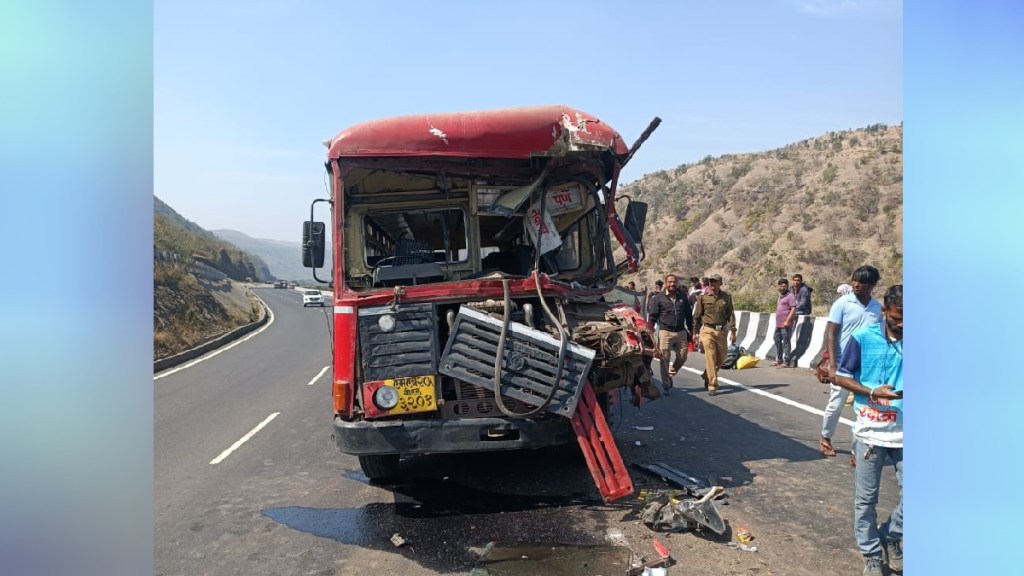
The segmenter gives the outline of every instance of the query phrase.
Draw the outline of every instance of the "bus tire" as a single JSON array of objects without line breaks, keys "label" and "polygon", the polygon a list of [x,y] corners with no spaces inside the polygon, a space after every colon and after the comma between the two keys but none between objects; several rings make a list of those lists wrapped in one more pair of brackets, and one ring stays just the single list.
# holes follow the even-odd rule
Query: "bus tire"
[{"label": "bus tire", "polygon": [[394,478],[398,475],[400,454],[386,454],[384,455],[363,455],[358,457],[361,470],[370,480],[382,480]]}]

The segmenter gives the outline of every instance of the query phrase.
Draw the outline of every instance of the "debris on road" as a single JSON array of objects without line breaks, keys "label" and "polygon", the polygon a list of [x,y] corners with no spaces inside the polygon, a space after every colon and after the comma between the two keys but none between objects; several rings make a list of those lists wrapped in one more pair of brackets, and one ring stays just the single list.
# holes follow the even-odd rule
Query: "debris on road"
[{"label": "debris on road", "polygon": [[640,520],[652,530],[668,532],[694,530],[704,526],[720,536],[725,532],[726,526],[714,503],[714,499],[722,493],[724,489],[718,485],[703,491],[703,495],[698,499],[693,498],[693,494],[679,495],[662,494],[650,498],[640,513]]},{"label": "debris on road", "polygon": [[645,562],[631,568],[626,572],[626,576],[648,576],[665,575],[667,572],[667,567],[674,563],[667,548],[655,538],[652,543],[658,556],[657,559]]},{"label": "debris on road", "polygon": [[399,534],[395,532],[390,539],[393,545],[397,547],[401,547],[406,544],[406,540]]},{"label": "debris on road", "polygon": [[748,546],[744,544],[730,541],[723,544],[731,548],[737,548],[743,551],[747,552],[756,553],[758,550],[756,546]]},{"label": "debris on road", "polygon": [[637,501],[643,502],[653,498],[661,497],[661,496],[666,495],[670,498],[674,498],[678,499],[687,495],[686,491],[674,489],[669,489],[665,490],[659,489],[649,489],[645,488],[640,490],[639,494],[637,496]]},{"label": "debris on road", "polygon": [[634,430],[641,431],[653,431],[655,427],[651,426],[632,426],[633,431]]},{"label": "debris on road", "polygon": [[660,462],[651,464],[632,464],[636,467],[658,476],[667,481],[694,492],[707,488],[700,480],[668,465]]},{"label": "debris on road", "polygon": [[680,502],[677,507],[680,513],[687,518],[696,522],[710,529],[721,536],[725,532],[726,526],[713,501],[716,496],[724,490],[721,486],[715,486],[710,490],[701,498],[695,501],[691,500],[685,500]]},{"label": "debris on road", "polygon": [[737,527],[734,532],[737,540],[742,543],[746,543],[753,540],[753,536],[751,532],[747,528],[743,527]]},{"label": "debris on road", "polygon": [[549,543],[516,543],[490,542],[470,573],[470,576],[528,576],[564,574],[582,574],[625,575],[630,568],[630,558],[633,553],[626,547],[610,545],[592,545]]}]

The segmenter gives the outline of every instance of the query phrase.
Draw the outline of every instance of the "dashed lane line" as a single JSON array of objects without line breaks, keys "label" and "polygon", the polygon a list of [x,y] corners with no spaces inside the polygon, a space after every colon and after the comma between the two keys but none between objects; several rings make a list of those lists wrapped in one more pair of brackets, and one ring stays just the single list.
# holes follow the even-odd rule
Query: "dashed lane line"
[{"label": "dashed lane line", "polygon": [[270,415],[247,434],[233,444],[210,462],[211,465],[218,464],[230,455],[234,451],[251,438],[270,422],[280,414],[280,412],[275,412]]},{"label": "dashed lane line", "polygon": [[312,380],[307,383],[307,386],[311,386],[331,367],[328,365],[323,368]]}]

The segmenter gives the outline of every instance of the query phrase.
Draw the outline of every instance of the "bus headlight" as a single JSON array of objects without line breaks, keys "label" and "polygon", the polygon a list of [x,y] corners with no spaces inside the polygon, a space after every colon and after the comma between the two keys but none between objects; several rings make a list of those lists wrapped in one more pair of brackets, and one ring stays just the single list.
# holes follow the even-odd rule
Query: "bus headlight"
[{"label": "bus headlight", "polygon": [[379,408],[383,410],[389,410],[393,408],[398,404],[399,396],[397,391],[394,387],[388,386],[381,386],[374,392],[373,397],[374,404]]}]

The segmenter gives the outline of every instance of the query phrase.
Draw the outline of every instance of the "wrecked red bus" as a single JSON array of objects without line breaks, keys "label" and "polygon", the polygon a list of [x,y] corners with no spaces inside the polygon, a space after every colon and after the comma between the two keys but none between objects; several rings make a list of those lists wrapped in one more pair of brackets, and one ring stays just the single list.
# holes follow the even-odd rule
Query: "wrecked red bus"
[{"label": "wrecked red bus", "polygon": [[[656,395],[649,368],[655,348],[650,328],[631,307],[604,301],[622,273],[635,270],[642,257],[646,204],[615,195],[619,172],[660,121],[657,117],[631,147],[607,124],[585,112],[561,105],[472,112],[416,115],[383,119],[351,126],[326,142],[330,197],[314,200],[309,221],[304,224],[303,260],[315,279],[333,286],[333,435],[340,452],[358,456],[362,471],[372,480],[397,476],[401,455],[537,448],[579,441],[571,422],[587,387],[601,406],[609,394],[625,387],[635,394]],[[323,263],[328,224],[334,263]],[[330,208],[329,224],[316,217]]]}]

